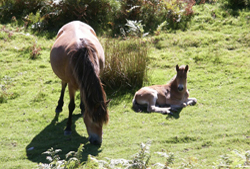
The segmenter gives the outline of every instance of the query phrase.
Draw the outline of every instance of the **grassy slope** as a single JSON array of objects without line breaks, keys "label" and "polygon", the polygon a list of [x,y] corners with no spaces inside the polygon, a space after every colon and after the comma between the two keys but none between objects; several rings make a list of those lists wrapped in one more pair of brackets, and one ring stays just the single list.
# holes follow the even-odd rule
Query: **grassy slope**
[{"label": "grassy slope", "polygon": [[[191,28],[185,32],[178,31],[174,33],[163,34],[154,38],[160,41],[151,46],[150,61],[148,66],[150,79],[146,85],[157,84],[163,84],[170,80],[175,73],[174,68],[176,64],[188,64],[190,68],[188,79],[188,87],[190,91],[190,96],[198,98],[198,105],[183,109],[180,114],[170,117],[154,113],[134,113],[131,109],[131,102],[134,92],[121,95],[117,94],[107,95],[114,100],[110,104],[110,122],[104,129],[103,143],[101,147],[91,146],[87,141],[87,133],[82,119],[79,115],[80,109],[76,108],[74,118],[75,122],[74,131],[71,137],[63,137],[63,129],[66,124],[67,113],[68,95],[65,95],[64,110],[56,120],[54,111],[60,92],[60,80],[53,74],[49,62],[49,52],[54,40],[48,40],[30,35],[28,36],[15,30],[11,37],[8,37],[8,33],[1,31],[0,36],[0,44],[1,48],[0,55],[0,76],[1,92],[8,103],[0,103],[0,138],[0,163],[3,168],[27,168],[36,167],[38,162],[46,162],[46,156],[40,154],[51,147],[63,149],[62,155],[72,150],[76,150],[81,143],[86,144],[82,159],[86,160],[88,154],[97,155],[99,160],[105,157],[131,159],[133,154],[138,153],[140,142],[151,141],[151,163],[159,162],[164,163],[166,160],[153,152],[174,152],[176,159],[173,168],[183,163],[183,159],[194,163],[196,158],[200,168],[210,168],[220,155],[224,154],[234,149],[249,150],[250,137],[250,106],[249,101],[250,89],[249,85],[250,79],[250,43],[249,22],[244,15],[250,15],[249,13],[243,13],[237,18],[229,16],[222,18],[224,12],[217,10],[216,6],[206,5],[195,8],[197,14],[194,18]],[[29,60],[29,49],[37,41],[38,46],[42,47],[40,58],[36,60]],[[212,11],[216,11],[216,20],[211,17]],[[33,150],[27,151],[32,146]]]}]

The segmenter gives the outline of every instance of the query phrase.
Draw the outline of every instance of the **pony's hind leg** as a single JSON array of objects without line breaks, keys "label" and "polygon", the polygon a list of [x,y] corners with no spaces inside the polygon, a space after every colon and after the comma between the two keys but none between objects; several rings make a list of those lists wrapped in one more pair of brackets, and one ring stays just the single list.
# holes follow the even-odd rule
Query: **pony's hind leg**
[{"label": "pony's hind leg", "polygon": [[69,88],[70,102],[68,106],[69,112],[69,114],[66,128],[64,132],[64,135],[70,135],[71,133],[72,117],[73,112],[75,108],[75,98],[74,100],[75,96],[75,91],[71,86],[69,83],[68,90]]},{"label": "pony's hind leg", "polygon": [[165,108],[156,106],[156,100],[158,99],[157,92],[154,92],[151,97],[149,97],[148,101],[147,105],[148,103],[147,111],[151,112],[155,112],[165,114],[171,114],[170,108]]},{"label": "pony's hind leg", "polygon": [[62,85],[61,93],[60,97],[58,101],[58,104],[55,110],[56,113],[58,113],[62,112],[62,108],[64,103],[63,99],[64,97],[65,89],[67,85],[67,83],[62,81],[61,85]]}]

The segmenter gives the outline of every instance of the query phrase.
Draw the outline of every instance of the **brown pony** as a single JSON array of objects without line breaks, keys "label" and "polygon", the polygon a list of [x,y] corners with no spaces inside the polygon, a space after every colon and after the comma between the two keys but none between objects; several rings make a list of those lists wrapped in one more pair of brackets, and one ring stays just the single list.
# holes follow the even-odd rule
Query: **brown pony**
[{"label": "brown pony", "polygon": [[62,85],[61,94],[56,109],[56,113],[62,112],[64,92],[68,83],[70,102],[68,106],[69,111],[69,115],[66,128],[64,132],[65,136],[71,134],[72,114],[75,108],[75,103],[74,101],[75,93],[79,88],[80,92],[81,100],[80,106],[89,137],[90,144],[102,144],[102,126],[108,122],[109,118],[107,108],[108,101],[106,101],[106,95],[99,77],[100,71],[103,71],[105,59],[104,55],[104,51],[99,41],[96,36],[95,31],[88,25],[79,21],[73,21],[63,26],[59,31],[55,42],[51,50],[50,57],[51,65],[54,72],[62,81]]},{"label": "brown pony", "polygon": [[164,85],[155,85],[141,88],[140,90],[135,93],[133,100],[133,109],[136,111],[141,111],[141,107],[146,105],[147,107],[147,111],[150,112],[158,112],[164,114],[168,114],[173,113],[170,111],[177,111],[178,108],[182,108],[187,106],[188,105],[194,105],[197,103],[197,99],[193,98],[187,98],[189,97],[189,93],[186,86],[187,82],[187,73],[189,68],[188,65],[179,67],[177,64],[176,67],[177,74],[168,84]]}]

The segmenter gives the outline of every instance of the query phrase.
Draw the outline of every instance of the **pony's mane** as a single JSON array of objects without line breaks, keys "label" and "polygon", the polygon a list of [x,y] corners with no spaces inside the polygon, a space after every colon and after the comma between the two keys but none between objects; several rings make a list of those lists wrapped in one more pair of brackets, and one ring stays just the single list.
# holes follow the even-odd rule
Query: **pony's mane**
[{"label": "pony's mane", "polygon": [[[74,74],[78,82],[80,90],[81,90],[84,104],[86,109],[89,116],[94,122],[100,124],[109,122],[108,121],[108,116],[106,102],[106,95],[104,90],[100,79],[98,74],[99,72],[99,66],[98,62],[97,51],[94,45],[88,40],[84,39],[80,39],[81,43],[81,48],[74,52],[71,58],[71,61],[74,67]],[[98,109],[100,105],[101,109]]]},{"label": "pony's mane", "polygon": [[167,84],[171,84],[175,81],[176,77],[176,76],[175,74]]}]

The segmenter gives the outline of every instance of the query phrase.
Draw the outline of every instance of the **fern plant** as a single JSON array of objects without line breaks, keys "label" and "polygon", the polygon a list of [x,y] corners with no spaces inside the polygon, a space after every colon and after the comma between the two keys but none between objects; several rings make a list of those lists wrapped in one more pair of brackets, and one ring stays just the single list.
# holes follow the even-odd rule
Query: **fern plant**
[{"label": "fern plant", "polygon": [[148,33],[144,33],[144,31],[143,26],[141,22],[142,22],[142,20],[138,21],[129,20],[125,20],[128,22],[124,25],[128,27],[127,33],[130,35],[139,37],[143,37],[148,35]]},{"label": "fern plant", "polygon": [[62,151],[60,150],[62,149],[58,149],[54,150],[53,148],[48,149],[46,152],[42,153],[45,154],[49,155],[45,158],[51,163],[47,164],[41,163],[39,165],[39,169],[56,169],[75,168],[79,168],[79,166],[81,166],[82,153],[83,149],[83,144],[81,144],[78,149],[77,152],[74,151],[70,151],[70,152],[66,154],[66,158],[65,160],[61,160],[59,155],[57,154]]}]

